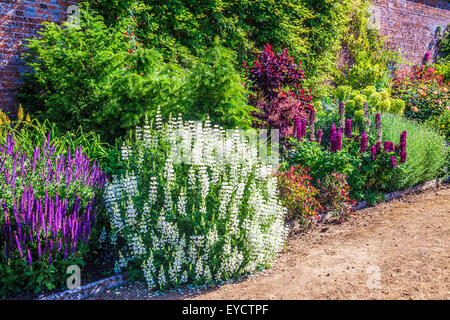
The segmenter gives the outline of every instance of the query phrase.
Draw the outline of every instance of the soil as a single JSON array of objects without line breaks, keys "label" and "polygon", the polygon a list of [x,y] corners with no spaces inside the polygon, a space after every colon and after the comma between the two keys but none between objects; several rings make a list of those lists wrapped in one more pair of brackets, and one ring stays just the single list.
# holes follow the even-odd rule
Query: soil
[{"label": "soil", "polygon": [[132,284],[91,297],[91,299],[335,299],[450,299],[450,188],[448,185],[361,210],[342,224],[331,224],[321,223],[306,232],[293,235],[288,239],[286,247],[276,260],[271,269],[249,277],[239,282],[206,288],[155,296],[147,292],[142,284]]}]

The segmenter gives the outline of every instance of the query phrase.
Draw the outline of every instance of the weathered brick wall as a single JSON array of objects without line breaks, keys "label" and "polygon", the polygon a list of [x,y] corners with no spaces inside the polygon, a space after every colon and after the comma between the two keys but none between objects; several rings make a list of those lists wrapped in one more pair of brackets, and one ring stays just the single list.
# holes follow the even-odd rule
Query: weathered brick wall
[{"label": "weathered brick wall", "polygon": [[73,0],[0,0],[0,106],[3,111],[9,111],[14,110],[17,106],[16,100],[17,90],[20,85],[20,74],[25,70],[23,64],[20,60],[20,56],[23,51],[22,41],[36,35],[40,25],[44,21],[61,22],[66,19],[66,13],[69,6],[77,2]]},{"label": "weathered brick wall", "polygon": [[372,0],[373,6],[373,13],[375,13],[380,33],[388,37],[387,43],[391,49],[400,49],[405,60],[411,63],[417,64],[422,62],[426,51],[430,51],[433,57],[435,53],[436,37],[436,32],[439,25],[444,31],[450,22],[450,2],[445,0]]}]

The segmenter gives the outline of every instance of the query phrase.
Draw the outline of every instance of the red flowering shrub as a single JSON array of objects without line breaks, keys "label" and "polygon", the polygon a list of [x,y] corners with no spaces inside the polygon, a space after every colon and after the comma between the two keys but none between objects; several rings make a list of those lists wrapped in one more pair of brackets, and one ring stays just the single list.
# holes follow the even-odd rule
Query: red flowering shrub
[{"label": "red flowering shrub", "polygon": [[405,101],[406,106],[405,111],[405,115],[410,118],[422,121],[428,121],[444,134],[448,135],[450,128],[437,119],[442,119],[442,115],[450,111],[450,96],[448,86],[444,81],[442,76],[433,67],[417,66],[411,71],[404,71],[396,75],[393,87],[393,93]]},{"label": "red flowering shrub", "polygon": [[260,121],[259,125],[280,129],[281,136],[293,136],[294,121],[295,117],[308,117],[309,111],[312,107],[310,93],[303,90],[304,72],[298,65],[294,63],[294,59],[288,55],[288,50],[284,49],[281,53],[277,54],[273,51],[271,45],[267,44],[256,60],[251,68],[244,62],[244,66],[249,72],[249,78],[253,84],[252,90],[256,94],[251,96],[251,103],[260,110],[255,115]]},{"label": "red flowering shrub", "polygon": [[345,174],[333,173],[327,176],[323,182],[319,182],[320,186],[320,193],[318,198],[325,211],[332,213],[333,217],[337,219],[341,223],[345,219],[355,212],[354,205],[356,201],[350,198],[350,187],[347,182]]},{"label": "red flowering shrub", "polygon": [[312,178],[309,174],[309,169],[297,165],[295,166],[291,166],[288,171],[277,173],[281,200],[283,205],[287,207],[290,219],[297,220],[302,225],[307,226],[313,224],[319,217],[318,213],[321,208],[320,204],[315,197],[318,195],[319,191],[311,183]]}]

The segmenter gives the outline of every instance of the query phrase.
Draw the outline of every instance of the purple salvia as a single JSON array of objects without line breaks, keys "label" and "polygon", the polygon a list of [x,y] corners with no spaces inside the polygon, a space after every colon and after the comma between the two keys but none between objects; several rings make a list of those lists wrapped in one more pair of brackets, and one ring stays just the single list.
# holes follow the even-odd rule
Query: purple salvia
[{"label": "purple salvia", "polygon": [[23,254],[20,242],[19,241],[18,237],[16,233],[14,233],[14,236],[16,243],[17,248],[21,257],[23,257]]},{"label": "purple salvia", "polygon": [[28,263],[28,264],[31,269],[32,265],[32,259],[30,249],[27,249]]}]

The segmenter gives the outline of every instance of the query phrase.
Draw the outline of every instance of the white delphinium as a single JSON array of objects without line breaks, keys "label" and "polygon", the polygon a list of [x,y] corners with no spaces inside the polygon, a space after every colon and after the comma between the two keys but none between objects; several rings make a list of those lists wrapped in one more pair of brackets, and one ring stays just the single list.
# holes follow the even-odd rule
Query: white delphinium
[{"label": "white delphinium", "polygon": [[132,227],[133,226],[137,223],[136,219],[137,215],[136,209],[135,208],[133,198],[132,200],[131,195],[129,195],[127,200],[126,203],[126,210],[125,221],[127,225],[128,226]]},{"label": "white delphinium", "polygon": [[130,175],[126,174],[123,180],[122,179],[123,188],[125,192],[128,196],[135,196],[138,192],[137,179],[135,175]]},{"label": "white delphinium", "polygon": [[137,234],[134,234],[130,240],[132,253],[134,258],[137,258],[142,255],[145,255],[146,251],[146,249],[141,237]]},{"label": "white delphinium", "polygon": [[159,217],[157,222],[156,227],[159,231],[161,233],[161,237],[160,238],[163,244],[168,244],[174,247],[178,244],[179,238],[179,234],[178,229],[176,225],[170,222],[169,222],[165,219],[164,212],[162,211]]},{"label": "white delphinium", "polygon": [[[252,272],[271,263],[276,254],[282,249],[287,232],[284,223],[285,209],[279,205],[276,177],[272,173],[272,167],[258,158],[257,146],[249,143],[236,129],[227,133],[221,128],[191,121],[183,122],[181,118],[171,120],[167,125],[163,125],[158,110],[157,130],[144,126],[137,135],[142,135],[142,142],[126,146],[126,174],[116,178],[106,187],[105,198],[107,211],[111,220],[112,233],[118,236],[131,257],[122,257],[116,264],[116,270],[135,267],[136,263],[127,263],[131,258],[140,263],[146,280],[149,287],[165,287],[193,280],[199,284],[214,279],[218,281]],[[149,155],[162,153],[164,160],[142,161]],[[217,205],[206,206],[211,200],[218,201]]]},{"label": "white delphinium", "polygon": [[227,209],[230,202],[232,196],[233,188],[227,181],[223,181],[221,189],[220,188],[219,199],[220,203],[219,204],[219,214],[218,218],[221,219],[225,219],[227,216]]},{"label": "white delphinium", "polygon": [[142,141],[142,134],[141,127],[137,127],[135,128],[136,136],[136,140],[138,141]]},{"label": "white delphinium", "polygon": [[168,157],[165,164],[164,173],[164,177],[166,180],[166,185],[169,187],[171,187],[174,182],[175,177],[174,172],[175,174],[174,170],[172,157]]},{"label": "white delphinium", "polygon": [[152,147],[152,138],[151,129],[148,123],[148,120],[146,116],[145,120],[144,125],[142,128],[142,138],[144,145],[145,149],[146,147],[147,149]]},{"label": "white delphinium", "polygon": [[188,275],[187,271],[184,271],[180,279],[180,284],[184,284],[188,282]]},{"label": "white delphinium", "polygon": [[149,206],[152,206],[155,202],[157,200],[158,194],[158,182],[156,177],[154,175],[150,180],[149,192],[148,203],[149,201]]},{"label": "white delphinium", "polygon": [[122,218],[121,211],[117,203],[114,203],[112,207],[108,211],[110,216],[111,226],[113,230],[120,234],[121,232],[125,227],[124,222]]},{"label": "white delphinium", "polygon": [[194,166],[191,166],[188,173],[188,184],[189,188],[194,189],[198,188],[197,187],[196,182],[196,171]]},{"label": "white delphinium", "polygon": [[120,273],[123,269],[127,267],[128,263],[128,259],[124,256],[123,255],[121,251],[119,251],[119,258],[115,263],[114,269],[115,273]]},{"label": "white delphinium", "polygon": [[164,269],[162,265],[161,266],[160,271],[158,277],[158,285],[161,287],[165,287],[166,285],[166,277]]},{"label": "white delphinium", "polygon": [[156,269],[154,265],[154,261],[152,252],[150,255],[148,259],[144,261],[142,266],[144,274],[145,279],[148,287],[150,288],[154,288],[156,284],[155,281],[154,276],[156,273]]},{"label": "white delphinium", "polygon": [[182,216],[186,215],[186,195],[184,191],[185,190],[182,190],[179,195],[177,205],[177,210],[178,214]]},{"label": "white delphinium", "polygon": [[203,262],[201,257],[199,257],[196,262],[195,267],[195,279],[196,281],[200,281],[202,277],[203,273]]},{"label": "white delphinium", "polygon": [[131,149],[127,144],[123,143],[121,150],[121,159],[124,161],[128,161],[131,153]]},{"label": "white delphinium", "polygon": [[147,224],[147,219],[149,219],[145,216],[147,215],[143,215],[139,224],[139,230],[140,234],[144,235],[147,234],[148,229]]}]

